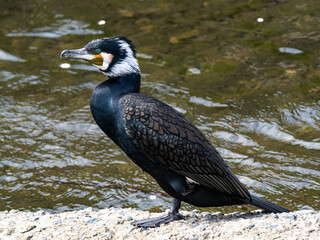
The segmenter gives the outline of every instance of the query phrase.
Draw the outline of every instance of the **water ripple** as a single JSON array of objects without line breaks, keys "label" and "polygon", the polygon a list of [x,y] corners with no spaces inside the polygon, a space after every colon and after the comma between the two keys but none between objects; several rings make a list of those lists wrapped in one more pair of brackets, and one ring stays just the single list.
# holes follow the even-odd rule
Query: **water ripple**
[{"label": "water ripple", "polygon": [[220,139],[224,139],[224,140],[229,142],[234,143],[240,144],[244,146],[259,146],[259,145],[248,137],[238,133],[231,133],[223,131],[215,131],[213,135],[218,138]]},{"label": "water ripple", "polygon": [[302,104],[296,106],[292,109],[280,109],[281,114],[283,121],[289,124],[296,125],[306,124],[318,129],[320,129],[320,105],[317,103],[315,103],[310,106],[309,106]]},{"label": "water ripple", "polygon": [[67,35],[97,35],[105,33],[101,30],[97,30],[89,29],[88,28],[90,25],[82,21],[75,20],[69,19],[59,19],[56,23],[52,23],[50,26],[46,26],[37,28],[35,28],[30,32],[25,31],[27,30],[15,30],[5,35],[8,37],[20,37],[22,36],[27,37],[31,37],[54,38],[58,38]]},{"label": "water ripple", "polygon": [[20,62],[24,62],[27,61],[23,59],[8,53],[0,49],[0,60],[7,61]]},{"label": "water ripple", "polygon": [[191,98],[190,96],[189,102],[194,103],[201,105],[203,105],[207,107],[228,107],[228,105],[227,104],[223,104],[212,102],[211,100],[207,100],[200,97],[198,97],[192,96]]}]

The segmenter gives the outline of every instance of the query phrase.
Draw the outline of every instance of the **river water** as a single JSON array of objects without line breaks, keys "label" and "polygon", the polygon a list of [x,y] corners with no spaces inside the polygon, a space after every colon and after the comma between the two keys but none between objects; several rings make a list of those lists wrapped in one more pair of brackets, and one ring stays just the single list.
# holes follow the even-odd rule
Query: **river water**
[{"label": "river water", "polygon": [[[153,211],[161,211],[170,207],[170,200],[151,177],[140,170],[99,129],[92,118],[89,106],[90,96],[95,86],[107,78],[83,61],[66,61],[59,58],[60,52],[65,49],[80,48],[93,39],[104,37],[127,36],[135,44],[142,73],[142,92],[149,94],[173,106],[196,124],[216,147],[234,172],[251,192],[293,210],[320,208],[320,46],[320,6],[317,0],[301,1],[296,0],[288,1],[168,1],[61,1],[9,1],[1,0],[0,23],[0,210],[18,209],[23,210],[34,210],[43,209],[57,212],[89,206],[100,208],[111,206],[120,207],[133,207]],[[236,206],[219,209],[225,211],[246,211],[253,208]],[[194,209],[191,205],[184,204],[181,209]],[[204,211],[216,211],[210,208]]]}]

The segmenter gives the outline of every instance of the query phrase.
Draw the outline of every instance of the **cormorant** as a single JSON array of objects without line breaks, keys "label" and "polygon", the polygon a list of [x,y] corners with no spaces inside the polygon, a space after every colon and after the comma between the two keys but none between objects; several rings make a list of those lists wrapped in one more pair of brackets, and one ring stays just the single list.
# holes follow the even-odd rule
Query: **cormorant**
[{"label": "cormorant", "polygon": [[210,207],[241,204],[249,204],[264,209],[268,212],[288,212],[289,210],[251,194],[247,190],[233,173],[215,148],[197,128],[184,116],[168,105],[152,97],[140,92],[140,72],[134,47],[128,39],[124,37],[117,38],[104,38],[91,41],[83,48],[75,50],[64,50],[61,54],[61,58],[77,58],[87,60],[108,76],[107,80],[97,86],[91,95],[91,111],[96,122],[103,132],[123,150],[126,155],[144,171],[151,175],[166,192],[174,198],[168,215],[142,220],[135,221],[131,224],[142,227],[154,227],[176,220],[184,219],[179,210],[182,201],[201,207]]}]

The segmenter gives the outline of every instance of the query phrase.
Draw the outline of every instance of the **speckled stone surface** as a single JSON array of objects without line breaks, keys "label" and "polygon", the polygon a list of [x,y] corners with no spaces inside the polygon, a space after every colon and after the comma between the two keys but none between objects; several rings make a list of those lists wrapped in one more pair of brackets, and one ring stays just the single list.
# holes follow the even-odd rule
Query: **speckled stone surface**
[{"label": "speckled stone surface", "polygon": [[102,239],[106,240],[117,239],[190,239],[194,240],[201,239],[299,239],[320,239],[320,212],[306,210],[289,213],[273,214],[264,214],[259,211],[251,212],[242,214],[238,213],[227,214],[217,213],[201,213],[198,211],[187,212],[183,211],[181,213],[186,216],[186,220],[177,221],[155,228],[138,228],[131,225],[132,220],[158,216],[158,213],[152,213],[131,209],[124,209],[110,208],[97,211],[91,208],[82,210],[52,214],[43,211],[33,212],[23,212],[15,210],[0,212],[0,239],[4,240],[59,239],[63,240],[72,239]]}]

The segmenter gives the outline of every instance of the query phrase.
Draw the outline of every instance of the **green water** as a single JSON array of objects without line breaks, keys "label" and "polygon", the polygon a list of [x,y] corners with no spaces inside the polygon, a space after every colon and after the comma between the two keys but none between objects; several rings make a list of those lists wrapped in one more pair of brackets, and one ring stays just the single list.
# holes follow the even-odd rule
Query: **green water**
[{"label": "green water", "polygon": [[[87,206],[102,208],[110,206],[129,207],[157,211],[169,208],[170,200],[153,180],[130,161],[97,127],[90,113],[89,103],[92,89],[106,77],[83,61],[69,61],[71,67],[65,70],[59,66],[67,61],[59,59],[60,52],[65,49],[80,48],[93,39],[104,37],[127,36],[135,44],[142,73],[142,92],[149,94],[173,106],[194,122],[217,148],[232,169],[251,192],[291,209],[319,209],[320,205],[320,43],[320,6],[318,0],[244,1],[221,0],[207,1],[61,1],[12,1],[0,0],[0,121],[0,210],[18,209],[25,210],[43,209],[57,211],[83,208]],[[218,210],[231,211],[240,210],[236,206]],[[184,204],[182,209],[193,209],[190,205]],[[105,24],[99,25],[99,20],[105,20]],[[156,199],[151,200],[150,195],[157,195]],[[252,208],[243,207],[241,212]]]}]

